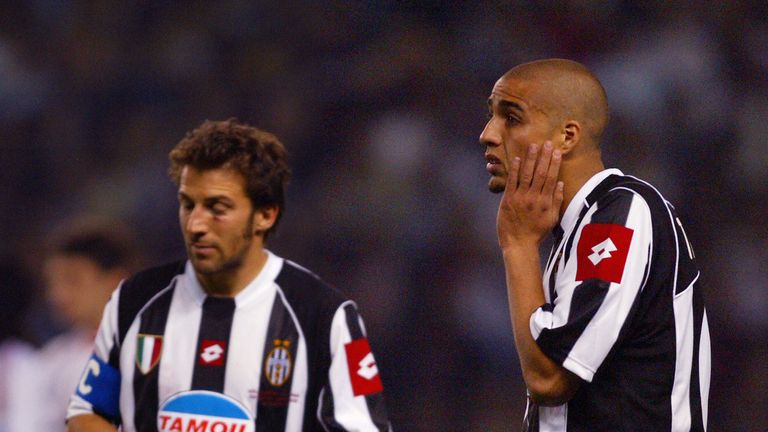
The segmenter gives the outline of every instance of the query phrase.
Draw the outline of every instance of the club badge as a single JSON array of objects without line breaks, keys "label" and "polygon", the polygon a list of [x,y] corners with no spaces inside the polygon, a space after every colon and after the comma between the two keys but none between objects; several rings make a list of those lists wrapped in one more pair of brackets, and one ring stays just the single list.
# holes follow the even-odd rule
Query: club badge
[{"label": "club badge", "polygon": [[266,357],[264,368],[265,376],[272,386],[276,387],[280,387],[288,381],[293,367],[291,355],[289,348],[291,343],[290,340],[275,339],[273,348]]}]

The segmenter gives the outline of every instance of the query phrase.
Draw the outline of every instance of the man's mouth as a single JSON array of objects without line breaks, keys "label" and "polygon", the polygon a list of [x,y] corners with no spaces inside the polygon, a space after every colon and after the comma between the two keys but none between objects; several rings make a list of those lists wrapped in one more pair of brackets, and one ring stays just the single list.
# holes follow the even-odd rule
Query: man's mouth
[{"label": "man's mouth", "polygon": [[215,250],[215,246],[211,244],[201,243],[192,243],[190,248],[192,253],[198,255],[207,255],[211,254]]},{"label": "man's mouth", "polygon": [[487,163],[486,166],[486,170],[492,175],[498,175],[502,174],[503,170],[503,166],[501,164],[501,160],[495,156],[486,153],[485,158]]}]

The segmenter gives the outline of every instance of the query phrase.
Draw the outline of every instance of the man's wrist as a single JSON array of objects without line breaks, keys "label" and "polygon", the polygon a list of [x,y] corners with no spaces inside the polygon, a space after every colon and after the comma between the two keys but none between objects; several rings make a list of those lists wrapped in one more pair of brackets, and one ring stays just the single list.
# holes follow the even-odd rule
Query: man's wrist
[{"label": "man's wrist", "polygon": [[516,256],[522,254],[527,254],[532,252],[538,256],[539,250],[540,242],[533,240],[518,240],[516,241],[511,241],[501,245],[501,250],[504,256]]}]

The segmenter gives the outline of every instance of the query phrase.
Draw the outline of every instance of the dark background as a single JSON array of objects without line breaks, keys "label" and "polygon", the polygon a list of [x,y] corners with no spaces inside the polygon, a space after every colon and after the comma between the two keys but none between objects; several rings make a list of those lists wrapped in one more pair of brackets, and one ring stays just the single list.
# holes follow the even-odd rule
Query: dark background
[{"label": "dark background", "polygon": [[[319,2],[205,1],[32,1],[0,2],[0,253],[17,257],[35,274],[45,237],[64,220],[87,213],[123,219],[135,229],[151,264],[182,256],[174,186],[166,179],[167,153],[186,131],[206,120],[233,117],[276,133],[290,150],[293,175],[284,222],[270,249],[308,267],[358,301],[386,387],[388,405],[395,428],[404,431],[517,431],[524,409],[524,391],[508,318],[503,269],[494,231],[498,197],[486,191],[487,175],[478,138],[485,121],[486,99],[496,79],[514,64],[543,57],[564,57],[586,63],[604,83],[612,109],[612,121],[603,147],[606,163],[653,182],[677,207],[703,270],[713,347],[710,431],[764,431],[768,426],[768,230],[765,225],[768,208],[768,3],[763,1],[697,2],[695,8],[682,1]],[[44,317],[42,300],[28,320],[29,333],[39,344],[58,329]]]}]

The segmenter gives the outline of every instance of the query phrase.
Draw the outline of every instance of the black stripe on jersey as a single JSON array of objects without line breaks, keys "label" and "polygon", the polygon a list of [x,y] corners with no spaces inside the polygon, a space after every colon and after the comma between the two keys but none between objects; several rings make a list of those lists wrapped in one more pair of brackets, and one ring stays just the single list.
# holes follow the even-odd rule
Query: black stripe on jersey
[{"label": "black stripe on jersey", "polygon": [[[134,362],[133,386],[135,403],[134,423],[137,431],[151,431],[157,429],[157,412],[159,404],[158,385],[159,364],[154,367],[145,375],[139,368],[138,364]],[[163,336],[164,334],[169,310],[175,287],[163,293],[158,297],[141,312],[138,334],[145,335]],[[162,346],[159,363],[162,360],[162,350],[170,348]]]},{"label": "black stripe on jersey", "polygon": [[584,217],[589,209],[590,207],[584,206],[581,211],[574,226],[574,229],[570,232],[566,241],[565,247],[563,249],[564,262],[566,263],[569,261],[574,239],[575,239],[578,228],[581,224]]},{"label": "black stripe on jersey", "polygon": [[[234,298],[211,297],[207,296],[203,304],[202,315],[199,330],[192,382],[192,390],[208,390],[223,393],[231,329],[236,305]],[[217,352],[212,350],[222,350]]]},{"label": "black stripe on jersey", "polygon": [[327,430],[336,431],[344,430],[343,426],[336,422],[334,413],[335,411],[333,395],[329,387],[321,391],[322,405],[322,410],[318,414],[321,418],[323,423],[326,427]]},{"label": "black stripe on jersey", "polygon": [[[330,336],[330,330],[333,318],[338,308],[346,299],[339,291],[323,282],[315,275],[307,270],[301,268],[289,261],[285,261],[282,270],[275,280],[285,295],[287,301],[292,306],[300,326],[304,333],[307,350],[307,358],[309,367],[304,417],[302,431],[320,431],[324,430],[318,420],[318,406],[323,388],[328,386],[328,373],[331,362],[329,346]],[[331,389],[327,388],[325,391],[326,395]]]},{"label": "black stripe on jersey", "polygon": [[523,421],[523,425],[522,432],[540,432],[539,406],[532,398],[529,393],[527,396],[527,402],[525,415]]},{"label": "black stripe on jersey", "polygon": [[[689,395],[690,399],[691,419],[691,432],[705,432],[703,417],[701,391],[699,380],[700,373],[699,368],[699,360],[700,344],[704,313],[704,309],[703,300],[699,290],[694,292],[692,300],[694,324],[694,341],[692,363]],[[696,287],[692,286],[688,289],[693,289]]]},{"label": "black stripe on jersey", "polygon": [[120,289],[120,293],[118,301],[118,330],[119,338],[118,343],[121,345],[136,316],[148,301],[164,288],[168,287],[175,276],[184,273],[185,260],[172,263],[143,271],[136,274],[123,282]]},{"label": "black stripe on jersey", "polygon": [[288,411],[288,407],[291,402],[291,385],[296,365],[299,337],[299,333],[293,318],[283,302],[279,289],[275,297],[265,341],[261,378],[259,387],[256,422],[256,432],[285,430]]},{"label": "black stripe on jersey", "polygon": [[[560,247],[563,240],[564,233],[559,224],[553,230],[553,248],[546,265],[551,268],[549,280],[549,302],[553,304],[557,297],[557,293],[555,290],[555,282],[559,264],[563,255],[563,249]],[[558,250],[556,257],[552,255]]]},{"label": "black stripe on jersey", "polygon": [[[387,430],[388,426],[387,415],[383,392],[370,394],[365,396],[366,403],[371,417],[371,421],[381,430]],[[344,306],[347,326],[349,330],[353,341],[354,340],[366,337],[361,328],[358,314],[354,305],[350,303]]]},{"label": "black stripe on jersey", "polygon": [[358,318],[357,312],[352,304],[347,304],[344,308],[347,326],[350,332],[351,339],[355,340],[366,337],[365,336],[362,331]]},{"label": "black stripe on jersey", "polygon": [[692,249],[689,251],[690,246],[681,223],[673,208],[669,206],[674,222],[674,230],[676,231],[679,254],[678,260],[679,264],[677,271],[677,286],[674,294],[678,294],[685,290],[699,275],[699,271],[694,257],[692,257]]},{"label": "black stripe on jersey", "polygon": [[120,367],[119,363],[120,357],[120,344],[118,340],[113,340],[113,344],[110,350],[108,360],[108,364],[118,370]]}]

